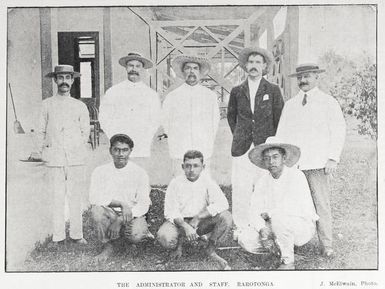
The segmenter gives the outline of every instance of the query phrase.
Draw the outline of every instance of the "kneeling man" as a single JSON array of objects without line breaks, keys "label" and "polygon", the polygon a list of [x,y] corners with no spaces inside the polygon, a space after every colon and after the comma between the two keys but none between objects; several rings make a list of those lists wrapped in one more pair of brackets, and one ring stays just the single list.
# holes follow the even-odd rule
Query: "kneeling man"
[{"label": "kneeling man", "polygon": [[219,243],[225,239],[232,226],[232,218],[231,214],[228,210],[229,205],[227,200],[220,188],[211,178],[208,174],[201,174],[205,167],[202,153],[198,151],[192,150],[185,153],[182,166],[185,174],[176,177],[171,181],[167,189],[165,200],[165,217],[167,221],[161,226],[157,234],[157,238],[159,242],[164,248],[174,250],[172,254],[172,258],[178,258],[182,256],[182,246],[184,241],[191,242],[196,241],[204,235],[209,235],[208,242],[205,252],[209,258],[219,263],[220,269],[227,270],[231,269],[226,260],[217,255],[215,250]]},{"label": "kneeling man", "polygon": [[116,134],[110,138],[110,152],[113,162],[97,167],[93,172],[91,177],[90,194],[90,199],[92,216],[96,228],[98,239],[105,244],[103,252],[96,257],[100,261],[106,260],[112,253],[114,240],[124,237],[128,242],[135,244],[147,237],[153,237],[149,231],[145,216],[148,211],[151,201],[149,196],[150,190],[148,174],[140,167],[128,159],[133,149],[134,144],[130,137],[124,134]]},{"label": "kneeling man", "polygon": [[264,175],[254,182],[254,188],[250,203],[248,229],[242,233],[239,239],[240,245],[247,251],[253,253],[257,253],[263,244],[263,240],[269,237],[274,237],[276,242],[280,249],[281,253],[281,264],[279,269],[295,269],[294,264],[294,245],[301,246],[307,243],[312,238],[315,233],[315,223],[318,218],[315,210],[310,191],[306,178],[302,172],[296,168],[291,167],[298,161],[300,154],[300,149],[293,145],[282,143],[275,137],[269,137],[264,144],[257,146],[249,153],[249,157],[252,163],[261,168],[267,170]]}]

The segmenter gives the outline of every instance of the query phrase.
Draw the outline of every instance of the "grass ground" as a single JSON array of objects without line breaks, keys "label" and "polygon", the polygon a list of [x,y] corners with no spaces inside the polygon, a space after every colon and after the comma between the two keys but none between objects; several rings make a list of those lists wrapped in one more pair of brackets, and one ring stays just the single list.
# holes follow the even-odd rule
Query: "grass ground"
[{"label": "grass ground", "polygon": [[[325,259],[318,255],[318,242],[315,238],[305,245],[296,249],[296,266],[297,270],[348,269],[376,269],[378,265],[377,261],[377,206],[376,173],[376,148],[374,142],[350,133],[347,139],[338,172],[331,181],[331,200],[332,204],[334,245],[336,256],[332,259]],[[199,247],[187,247],[184,255],[181,260],[165,264],[160,262],[166,257],[166,253],[159,245],[152,242],[144,242],[135,250],[130,246],[126,246],[122,243],[116,249],[113,256],[102,264],[95,263],[94,258],[102,249],[101,245],[97,242],[91,224],[89,213],[87,210],[84,215],[84,232],[89,244],[83,247],[78,247],[68,242],[60,248],[50,249],[47,245],[49,240],[36,244],[36,248],[25,261],[25,271],[155,271],[165,270],[169,271],[190,270],[216,270],[216,264],[206,260]],[[269,260],[262,261],[253,259],[239,249],[218,250],[218,254],[226,259],[233,270],[251,270],[255,265],[266,266]],[[152,203],[149,213],[150,230],[154,235],[163,221],[163,205],[164,193],[158,189],[153,189],[151,193]],[[229,201],[231,200],[231,186],[221,187]],[[230,237],[225,246],[237,246]]]}]

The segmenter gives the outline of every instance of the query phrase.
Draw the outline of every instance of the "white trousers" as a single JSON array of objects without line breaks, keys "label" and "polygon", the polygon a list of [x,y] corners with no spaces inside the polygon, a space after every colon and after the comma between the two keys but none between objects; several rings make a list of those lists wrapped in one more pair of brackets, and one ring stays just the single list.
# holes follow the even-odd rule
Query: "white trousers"
[{"label": "white trousers", "polygon": [[253,147],[253,145],[248,152],[243,155],[238,157],[233,157],[232,166],[232,175],[231,179],[232,185],[232,214],[235,226],[241,230],[248,225],[249,204],[253,190],[253,181],[264,172],[264,170],[252,164],[248,157],[248,153]]},{"label": "white trousers", "polygon": [[[275,235],[277,243],[281,251],[281,257],[285,264],[294,262],[294,246],[302,246],[311,240],[315,233],[315,224],[313,221],[304,219],[304,218],[292,216],[282,216],[271,219],[271,224],[272,230]],[[242,248],[251,253],[256,253],[260,247],[259,233],[255,230],[251,228],[244,229],[238,237],[238,241]]]},{"label": "white trousers", "polygon": [[82,223],[82,195],[85,188],[85,166],[80,165],[78,166],[52,167],[48,167],[48,175],[50,178],[51,190],[53,194],[53,204],[52,208],[53,220],[53,238],[52,240],[56,242],[64,240],[66,238],[65,231],[65,211],[66,197],[68,201],[70,226],[70,238],[75,239],[79,239],[83,238]]},{"label": "white trousers", "polygon": [[[184,173],[182,167],[183,160],[181,159],[172,159],[172,177],[175,177]],[[211,158],[206,158],[208,159],[204,159],[205,168],[204,171],[205,173],[209,173],[210,177],[211,176],[211,172],[210,168],[211,162]]]}]

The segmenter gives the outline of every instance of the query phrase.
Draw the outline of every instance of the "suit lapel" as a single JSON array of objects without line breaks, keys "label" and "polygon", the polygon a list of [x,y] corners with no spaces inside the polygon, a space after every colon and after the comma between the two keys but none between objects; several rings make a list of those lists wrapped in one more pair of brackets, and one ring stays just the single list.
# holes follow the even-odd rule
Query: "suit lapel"
[{"label": "suit lapel", "polygon": [[242,95],[244,95],[250,102],[250,96],[248,83],[247,78],[241,85],[241,89]]},{"label": "suit lapel", "polygon": [[248,80],[246,79],[241,86],[241,97],[242,97],[246,98],[247,108],[248,112],[249,110],[250,115],[252,115],[252,112],[250,100],[250,94],[249,89]]},{"label": "suit lapel", "polygon": [[266,90],[266,85],[267,81],[263,78],[262,78],[259,85],[258,89],[255,96],[257,102],[257,99],[264,95]]}]

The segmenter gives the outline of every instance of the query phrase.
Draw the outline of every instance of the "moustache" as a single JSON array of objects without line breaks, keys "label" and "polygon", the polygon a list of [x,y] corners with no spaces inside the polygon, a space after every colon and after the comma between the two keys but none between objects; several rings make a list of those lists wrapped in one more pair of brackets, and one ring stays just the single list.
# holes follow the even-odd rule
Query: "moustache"
[{"label": "moustache", "polygon": [[139,73],[135,71],[131,71],[127,73],[130,75],[135,75],[139,76]]},{"label": "moustache", "polygon": [[251,68],[250,70],[249,68],[249,72],[255,71],[255,72],[259,71],[255,68]]},{"label": "moustache", "polygon": [[301,86],[308,85],[308,83],[304,82],[302,82],[298,85]]},{"label": "moustache", "polygon": [[69,88],[69,85],[65,83],[62,84],[58,86],[60,87],[60,88],[65,86]]},{"label": "moustache", "polygon": [[191,73],[191,74],[188,75],[188,77],[192,77],[196,78],[196,75]]}]

